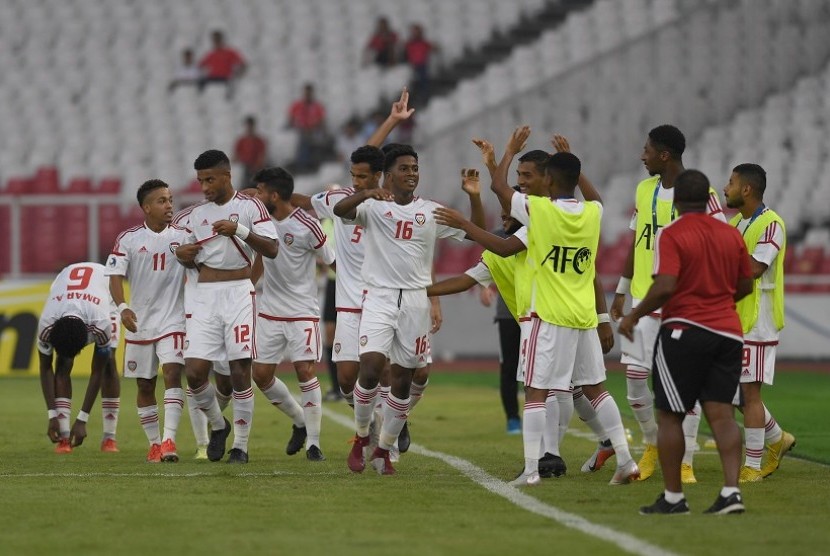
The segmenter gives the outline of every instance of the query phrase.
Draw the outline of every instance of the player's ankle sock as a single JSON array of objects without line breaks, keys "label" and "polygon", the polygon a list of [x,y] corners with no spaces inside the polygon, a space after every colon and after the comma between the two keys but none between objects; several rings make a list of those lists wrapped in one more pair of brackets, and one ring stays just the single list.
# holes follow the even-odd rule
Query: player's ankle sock
[{"label": "player's ankle sock", "polygon": [[698,401],[695,405],[686,415],[682,423],[682,428],[684,433],[685,443],[685,451],[681,462],[692,466],[695,452],[697,448],[697,438],[702,409]]},{"label": "player's ankle sock", "polygon": [[320,447],[320,436],[322,417],[322,397],[320,383],[316,377],[309,381],[299,384],[301,391],[301,404],[307,431],[307,439],[306,446],[314,445]]},{"label": "player's ankle sock", "polygon": [[598,441],[604,441],[608,440],[608,436],[600,423],[595,410],[589,399],[584,394],[580,388],[574,389],[573,397],[574,407],[579,419],[583,421],[592,431],[596,436]]},{"label": "player's ankle sock", "polygon": [[358,382],[353,390],[355,406],[354,407],[356,433],[362,437],[368,436],[369,432],[369,426],[372,420],[372,416],[374,411],[376,398],[378,397],[378,387],[366,390]]},{"label": "player's ankle sock", "polygon": [[611,441],[615,451],[618,464],[623,465],[630,461],[631,457],[625,431],[624,429],[619,410],[612,396],[606,391],[601,394],[591,402],[597,414],[600,423]]},{"label": "player's ankle sock", "polygon": [[184,391],[180,388],[171,388],[165,390],[164,397],[164,440],[168,440],[176,441],[176,435],[183,410],[184,404]]},{"label": "player's ankle sock", "polygon": [[558,438],[560,445],[567,431],[574,412],[574,401],[572,389],[567,391],[556,391],[556,400],[558,405],[559,411]]},{"label": "player's ankle sock", "polygon": [[421,400],[423,396],[425,390],[429,383],[428,378],[427,381],[422,384],[419,384],[413,381],[410,388],[410,399],[409,412],[411,412],[414,408]]},{"label": "player's ankle sock", "polygon": [[727,498],[733,494],[741,492],[739,491],[741,490],[737,487],[731,487],[723,486],[721,492],[720,491],[720,496]]},{"label": "player's ankle sock", "polygon": [[342,388],[340,388],[340,393],[343,398],[350,407],[354,408],[354,395],[353,391],[348,393],[344,392]]},{"label": "player's ankle sock", "polygon": [[379,394],[375,401],[375,411],[379,413],[382,412],[385,403],[390,393],[391,387],[389,386],[379,386],[378,394]]},{"label": "player's ankle sock", "polygon": [[770,444],[780,441],[783,431],[774,418],[764,404],[765,424],[765,443]]},{"label": "player's ankle sock", "polygon": [[680,502],[685,498],[683,492],[673,492],[666,490],[664,492],[664,497],[667,502],[671,504],[676,504]]},{"label": "player's ankle sock", "polygon": [[526,473],[538,471],[539,448],[542,440],[546,425],[546,406],[545,402],[525,402],[522,423],[523,443]]},{"label": "player's ankle sock", "polygon": [[192,428],[197,446],[206,446],[209,441],[207,427],[208,421],[204,412],[197,407],[192,390],[188,387],[186,391],[188,410]]},{"label": "player's ankle sock", "polygon": [[120,408],[120,398],[102,398],[103,438],[115,438],[117,427]]},{"label": "player's ankle sock", "polygon": [[395,443],[407,419],[411,400],[410,398],[400,399],[390,393],[383,408],[383,421],[379,438],[378,446],[382,449],[389,450]]},{"label": "player's ankle sock", "polygon": [[[644,440],[647,444],[656,445],[657,439],[657,426],[653,406],[653,395],[649,389],[647,380],[648,374],[636,369],[629,368],[626,372],[627,378],[627,391],[628,401],[634,415],[640,426]],[[636,378],[631,377],[636,374]],[[645,377],[641,378],[644,373]]]},{"label": "player's ankle sock", "polygon": [[760,469],[764,446],[764,438],[765,428],[745,428],[745,465],[754,469]]},{"label": "player's ankle sock", "polygon": [[231,401],[233,394],[227,395],[224,394],[214,387],[215,395],[220,412],[222,412],[227,408]]},{"label": "player's ankle sock", "polygon": [[55,408],[58,413],[59,434],[63,438],[68,438],[70,434],[71,406],[71,399],[67,398],[55,398]]},{"label": "player's ankle sock", "polygon": [[545,424],[542,439],[539,457],[543,456],[546,452],[555,455],[559,455],[559,406],[556,397],[557,393],[549,389],[545,404]]},{"label": "player's ankle sock", "polygon": [[201,386],[193,389],[193,398],[198,408],[204,412],[210,425],[212,431],[217,431],[223,429],[225,425],[221,410],[217,401],[216,392],[214,386],[208,381]]},{"label": "player's ankle sock", "polygon": [[232,394],[233,400],[233,428],[234,436],[233,447],[241,450],[247,452],[249,436],[252,423],[254,407],[254,395],[253,388],[249,387],[248,389],[240,391],[234,390]]},{"label": "player's ankle sock", "polygon": [[137,408],[140,423],[150,444],[160,444],[161,442],[159,427],[158,405],[151,405]]},{"label": "player's ankle sock", "polygon": [[261,390],[272,405],[287,415],[292,421],[293,425],[300,427],[305,427],[305,421],[302,407],[291,394],[285,383],[274,376],[270,385]]}]

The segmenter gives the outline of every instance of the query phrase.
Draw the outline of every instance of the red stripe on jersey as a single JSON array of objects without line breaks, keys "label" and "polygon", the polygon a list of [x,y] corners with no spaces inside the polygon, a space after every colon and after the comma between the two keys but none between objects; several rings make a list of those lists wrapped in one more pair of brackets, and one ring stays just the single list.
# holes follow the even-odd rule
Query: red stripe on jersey
[{"label": "red stripe on jersey", "polygon": [[135,226],[127,229],[121,232],[116,238],[115,243],[113,249],[113,254],[124,256],[122,253],[116,253],[116,251],[120,251],[120,242],[127,234],[135,232],[145,227],[143,223],[142,225]]},{"label": "red stripe on jersey", "polygon": [[350,308],[336,307],[336,312],[360,313],[362,312],[362,309],[358,308]]},{"label": "red stripe on jersey", "polygon": [[281,317],[270,315],[261,312],[257,315],[267,320],[279,321],[284,322],[300,322],[304,321],[311,322],[319,322],[319,317]]},{"label": "red stripe on jersey", "polygon": [[[141,345],[145,345],[152,344],[168,337],[174,336],[174,340],[176,336],[184,337],[185,331],[174,331],[158,337],[152,339],[144,340],[135,340],[125,339],[125,342],[129,344]],[[176,345],[174,342],[174,346]]]},{"label": "red stripe on jersey", "polygon": [[251,262],[250,260],[242,248],[237,241],[237,239],[235,236],[228,238],[231,239],[232,243],[237,249],[242,257],[246,262],[249,266],[251,266]]},{"label": "red stripe on jersey", "polygon": [[355,193],[353,188],[346,188],[342,189],[331,190],[326,193],[325,202],[327,206],[331,205],[330,201],[331,195],[336,194],[343,194],[344,198]]},{"label": "red stripe on jersey", "polygon": [[325,234],[322,230],[317,222],[312,219],[300,209],[296,209],[290,216],[305,225],[312,233],[318,241],[318,245],[313,248],[318,249],[327,239]]},{"label": "red stripe on jersey", "polygon": [[249,197],[250,200],[254,202],[256,206],[259,211],[260,217],[261,219],[266,220],[270,219],[270,215],[262,202],[257,198]]},{"label": "red stripe on jersey", "polygon": [[[178,224],[188,219],[189,216],[194,208],[208,203],[204,200],[200,202],[183,209],[174,215],[172,222]],[[185,226],[185,230],[190,231],[186,228]]]}]

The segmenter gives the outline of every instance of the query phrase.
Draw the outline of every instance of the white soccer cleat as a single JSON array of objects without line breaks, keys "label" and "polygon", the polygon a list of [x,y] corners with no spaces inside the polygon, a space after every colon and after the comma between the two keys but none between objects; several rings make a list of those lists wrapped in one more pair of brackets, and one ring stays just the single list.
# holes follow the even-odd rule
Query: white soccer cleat
[{"label": "white soccer cleat", "polygon": [[541,479],[538,471],[534,471],[529,473],[523,471],[517,478],[507,484],[513,486],[537,486],[541,483]]},{"label": "white soccer cleat", "polygon": [[628,463],[618,466],[609,484],[612,485],[618,485],[627,484],[638,479],[640,476],[640,472],[636,462],[632,458]]}]

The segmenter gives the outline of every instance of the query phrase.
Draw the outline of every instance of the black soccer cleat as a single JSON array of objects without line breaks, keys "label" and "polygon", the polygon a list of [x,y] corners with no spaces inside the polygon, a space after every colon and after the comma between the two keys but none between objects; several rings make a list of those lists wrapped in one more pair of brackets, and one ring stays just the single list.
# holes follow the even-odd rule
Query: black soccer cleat
[{"label": "black soccer cleat", "polygon": [[229,452],[228,464],[247,464],[249,460],[247,452],[237,448],[232,448]]},{"label": "black soccer cleat", "polygon": [[544,478],[559,477],[566,475],[567,468],[564,461],[560,456],[549,453],[546,453],[539,461],[538,468],[540,477]]},{"label": "black soccer cleat", "polygon": [[316,445],[312,445],[307,449],[306,454],[307,459],[311,461],[324,461],[326,459],[322,453],[321,449]]},{"label": "black soccer cleat", "polygon": [[740,492],[736,492],[726,497],[719,495],[714,504],[703,513],[708,514],[723,515],[736,513],[742,513],[746,510]]},{"label": "black soccer cleat", "polygon": [[661,493],[653,505],[646,506],[642,506],[638,512],[642,515],[652,515],[656,514],[669,515],[680,515],[689,514],[690,512],[687,502],[685,498],[676,503],[671,503],[667,502],[663,493]]},{"label": "black soccer cleat", "polygon": [[398,448],[400,453],[404,453],[408,451],[411,443],[411,439],[408,425],[408,421],[406,421],[403,426],[399,434],[398,439]]},{"label": "black soccer cleat", "polygon": [[226,449],[226,442],[231,430],[231,426],[227,418],[222,417],[226,426],[221,430],[211,431],[210,438],[207,450],[208,459],[215,462],[221,460],[225,453]]},{"label": "black soccer cleat", "polygon": [[302,448],[307,436],[307,432],[306,427],[297,427],[296,425],[292,425],[292,434],[286,446],[286,455],[293,455],[299,452]]}]

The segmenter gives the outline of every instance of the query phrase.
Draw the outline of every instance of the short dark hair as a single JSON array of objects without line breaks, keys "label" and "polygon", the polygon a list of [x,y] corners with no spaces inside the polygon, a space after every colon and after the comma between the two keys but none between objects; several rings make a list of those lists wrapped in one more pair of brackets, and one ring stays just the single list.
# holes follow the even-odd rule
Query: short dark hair
[{"label": "short dark hair", "polygon": [[367,163],[373,173],[376,172],[380,172],[384,170],[384,153],[379,147],[368,145],[364,145],[355,150],[350,157],[350,162],[353,164]]},{"label": "short dark hair", "polygon": [[49,342],[57,353],[59,355],[66,358],[74,358],[85,346],[88,342],[88,329],[84,321],[77,317],[73,316],[65,316],[60,318],[51,326],[49,334]]},{"label": "short dark hair", "polygon": [[161,180],[157,179],[152,179],[144,182],[139,188],[137,192],[137,198],[139,206],[143,206],[143,203],[148,194],[153,191],[160,188],[168,188],[170,186]]},{"label": "short dark hair", "polygon": [[404,144],[392,142],[382,145],[380,148],[384,155],[385,155],[392,150],[404,146]]},{"label": "short dark hair", "polygon": [[655,127],[649,132],[648,136],[653,145],[660,150],[666,150],[676,159],[680,159],[686,147],[686,139],[682,132],[675,126],[666,124]]},{"label": "short dark hair", "polygon": [[384,172],[389,172],[394,165],[397,159],[404,156],[413,156],[417,162],[418,158],[417,152],[409,145],[396,145],[391,148],[385,153],[384,166]]},{"label": "short dark hair", "polygon": [[534,163],[536,170],[539,174],[544,174],[551,154],[541,150],[531,150],[524,154],[518,159],[520,163],[525,162]]},{"label": "short dark hair", "polygon": [[674,184],[674,201],[677,203],[683,203],[691,205],[698,205],[705,206],[709,199],[710,182],[705,174],[698,170],[688,169],[680,173],[677,177]]},{"label": "short dark hair", "polygon": [[230,161],[227,155],[222,151],[213,149],[204,152],[199,155],[194,162],[194,169],[198,171],[219,168],[225,168],[230,169]]},{"label": "short dark hair", "polygon": [[760,165],[752,163],[743,163],[734,167],[732,171],[740,176],[744,182],[748,184],[755,193],[758,198],[763,198],[766,186],[766,172]]},{"label": "short dark hair", "polygon": [[546,167],[548,174],[556,174],[564,180],[564,185],[571,187],[576,187],[581,171],[581,163],[578,157],[571,153],[567,152],[557,152],[549,157]]},{"label": "short dark hair", "polygon": [[253,176],[253,183],[256,184],[262,183],[269,191],[277,192],[280,198],[285,201],[290,200],[294,190],[294,180],[292,175],[286,169],[279,167],[271,167],[260,170]]}]

